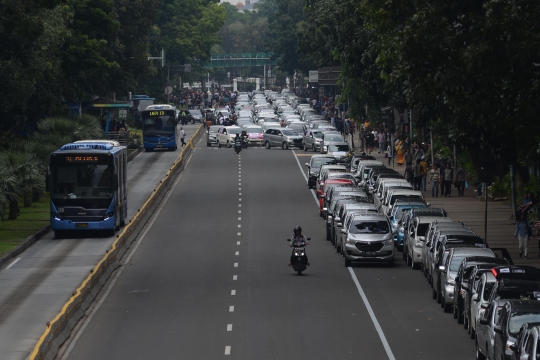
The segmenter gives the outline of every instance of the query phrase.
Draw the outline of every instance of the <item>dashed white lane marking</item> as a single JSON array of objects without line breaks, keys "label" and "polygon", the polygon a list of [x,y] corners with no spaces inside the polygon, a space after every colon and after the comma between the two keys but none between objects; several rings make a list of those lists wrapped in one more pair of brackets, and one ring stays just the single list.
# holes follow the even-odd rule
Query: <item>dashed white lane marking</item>
[{"label": "dashed white lane marking", "polygon": [[238,228],[241,228],[241,225],[239,223]]},{"label": "dashed white lane marking", "polygon": [[238,177],[241,178],[241,174],[239,174]]},{"label": "dashed white lane marking", "polygon": [[239,256],[239,251],[236,251],[235,254],[235,256]]},{"label": "dashed white lane marking", "polygon": [[231,290],[231,295],[234,296],[236,295],[236,290]]},{"label": "dashed white lane marking", "polygon": [[240,236],[241,236],[241,232],[238,232],[237,235]]},{"label": "dashed white lane marking", "polygon": [[237,190],[241,191],[243,189],[240,188]]},{"label": "dashed white lane marking", "polygon": [[233,275],[233,281],[236,281],[238,277],[236,276],[238,275]]},{"label": "dashed white lane marking", "polygon": [[238,210],[238,213],[241,214],[241,210]]},{"label": "dashed white lane marking", "polygon": [[231,346],[226,346],[225,349],[224,355],[230,355],[231,353]]},{"label": "dashed white lane marking", "polygon": [[239,207],[241,207],[241,204],[238,204]]},{"label": "dashed white lane marking", "polygon": [[239,201],[242,201],[242,198],[239,198]]},{"label": "dashed white lane marking", "polygon": [[241,186],[241,183],[238,183],[239,186]]},{"label": "dashed white lane marking", "polygon": [[238,263],[234,263],[234,267],[238,267]]},{"label": "dashed white lane marking", "polygon": [[234,312],[234,306],[230,306],[229,308],[229,312]]},{"label": "dashed white lane marking", "polygon": [[232,324],[228,324],[227,326],[227,330],[228,332],[232,331]]},{"label": "dashed white lane marking", "polygon": [[237,241],[237,245],[240,245],[242,243],[239,241]]},{"label": "dashed white lane marking", "polygon": [[18,258],[14,260],[10,265],[5,268],[6,270],[9,269],[14,265],[20,260],[22,259],[20,258]]}]

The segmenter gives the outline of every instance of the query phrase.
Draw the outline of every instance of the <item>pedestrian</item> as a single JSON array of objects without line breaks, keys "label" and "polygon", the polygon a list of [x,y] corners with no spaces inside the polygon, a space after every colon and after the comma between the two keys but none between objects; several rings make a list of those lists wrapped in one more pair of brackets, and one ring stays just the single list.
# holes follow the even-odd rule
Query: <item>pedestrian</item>
[{"label": "pedestrian", "polygon": [[424,174],[424,170],[421,164],[420,163],[420,159],[417,159],[413,171],[414,179],[414,183],[413,185],[415,190],[421,190],[421,186],[422,178]]},{"label": "pedestrian", "polygon": [[443,181],[444,179],[444,196],[447,197],[451,197],[451,187],[453,179],[453,171],[450,166],[449,162],[446,163],[446,167],[444,170]]},{"label": "pedestrian", "polygon": [[412,166],[413,161],[413,157],[409,150],[408,149],[405,153],[404,158],[406,166]]},{"label": "pedestrian", "polygon": [[383,152],[385,148],[386,138],[386,134],[382,131],[378,133],[378,141],[379,147],[378,152],[379,154],[383,153]]},{"label": "pedestrian", "polygon": [[186,145],[185,140],[185,132],[183,128],[184,127],[181,127],[180,132],[180,136],[182,147]]},{"label": "pedestrian", "polygon": [[389,145],[387,147],[387,152],[386,156],[388,159],[388,166],[390,166],[392,158],[393,158],[393,147],[391,143],[389,143]]},{"label": "pedestrian", "polygon": [[416,159],[420,159],[424,158],[425,153],[424,152],[423,146],[422,145],[418,145],[418,150],[416,150],[415,156],[416,154]]},{"label": "pedestrian", "polygon": [[456,185],[458,192],[458,196],[464,196],[464,193],[466,178],[467,177],[466,172],[464,168],[463,163],[460,163],[459,167],[456,171]]},{"label": "pedestrian", "polygon": [[519,244],[519,253],[520,259],[523,255],[526,259],[528,255],[528,244],[529,236],[532,235],[532,230],[529,225],[525,213],[521,213],[519,220],[516,222],[516,226],[514,236],[518,238]]},{"label": "pedestrian", "polygon": [[405,171],[405,179],[412,185],[413,185],[414,173],[414,169],[413,171],[412,165],[407,165]]},{"label": "pedestrian", "polygon": [[432,197],[438,197],[439,189],[440,173],[436,163],[434,164],[432,168],[429,173],[430,173],[430,182],[432,186]]},{"label": "pedestrian", "polygon": [[423,169],[423,173],[421,185],[421,189],[422,187],[424,192],[425,190],[426,192],[426,188],[428,165],[425,159],[425,156],[422,156],[420,160],[420,165],[421,165]]}]

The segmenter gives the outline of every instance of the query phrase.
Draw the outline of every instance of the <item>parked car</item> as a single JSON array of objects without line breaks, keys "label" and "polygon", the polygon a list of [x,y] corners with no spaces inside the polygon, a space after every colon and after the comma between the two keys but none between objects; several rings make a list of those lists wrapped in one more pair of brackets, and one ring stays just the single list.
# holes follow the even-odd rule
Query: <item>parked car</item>
[{"label": "parked car", "polygon": [[278,146],[285,150],[294,147],[301,148],[303,139],[297,132],[291,129],[283,128],[269,128],[264,134],[263,140],[266,148],[269,149],[274,146]]},{"label": "parked car", "polygon": [[330,156],[322,155],[312,155],[310,162],[305,164],[308,168],[308,188],[311,189],[316,187],[317,179],[318,178],[320,169],[322,165],[329,165],[338,164],[334,157]]}]

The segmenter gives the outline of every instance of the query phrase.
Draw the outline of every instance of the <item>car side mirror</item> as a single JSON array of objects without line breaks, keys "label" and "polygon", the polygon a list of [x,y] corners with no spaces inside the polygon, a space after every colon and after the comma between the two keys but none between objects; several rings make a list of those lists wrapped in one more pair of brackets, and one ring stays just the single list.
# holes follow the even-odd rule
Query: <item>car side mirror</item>
[{"label": "car side mirror", "polygon": [[341,229],[341,233],[344,234],[346,234],[346,230],[345,229]]},{"label": "car side mirror", "polygon": [[510,345],[509,346],[512,351],[518,351],[518,347],[516,343],[510,343]]},{"label": "car side mirror", "polygon": [[485,310],[486,309],[488,308],[488,304],[487,303],[483,303],[482,305],[481,303],[481,308]]},{"label": "car side mirror", "polygon": [[494,332],[499,334],[503,334],[503,330],[501,326],[495,325],[494,328]]},{"label": "car side mirror", "polygon": [[489,323],[487,319],[482,317],[482,318],[479,319],[480,324],[485,325],[489,325]]},{"label": "car side mirror", "polygon": [[431,205],[431,203],[427,202],[426,205],[428,207],[432,206]]},{"label": "car side mirror", "polygon": [[338,217],[335,217],[334,221],[336,222],[340,222],[342,220]]},{"label": "car side mirror", "polygon": [[309,164],[307,163],[305,163],[305,166],[309,167]]},{"label": "car side mirror", "polygon": [[323,212],[327,212],[328,209],[325,207],[322,208]]},{"label": "car side mirror", "polygon": [[439,266],[439,271],[445,271],[445,266]]},{"label": "car side mirror", "polygon": [[342,227],[343,225],[343,224],[339,222],[335,225],[338,227]]}]

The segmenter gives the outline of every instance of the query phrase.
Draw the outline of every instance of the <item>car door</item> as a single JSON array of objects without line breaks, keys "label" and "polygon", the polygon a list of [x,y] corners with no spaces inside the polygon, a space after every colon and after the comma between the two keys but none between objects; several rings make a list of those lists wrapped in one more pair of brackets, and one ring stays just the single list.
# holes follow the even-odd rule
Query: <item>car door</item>
[{"label": "car door", "polygon": [[[487,329],[489,325],[485,324],[480,324],[480,321],[476,326],[476,338],[477,346],[479,350],[482,354],[486,355],[488,350],[487,342],[488,338]],[[492,316],[493,303],[486,311],[484,318],[489,321],[489,320]]]},{"label": "car door", "polygon": [[312,132],[313,131],[309,130],[304,134],[304,143],[305,147],[311,149],[313,142]]},{"label": "car door", "polygon": [[269,136],[270,138],[270,144],[273,146],[279,145],[276,140],[280,133],[279,134],[279,130],[275,129],[271,129]]}]

